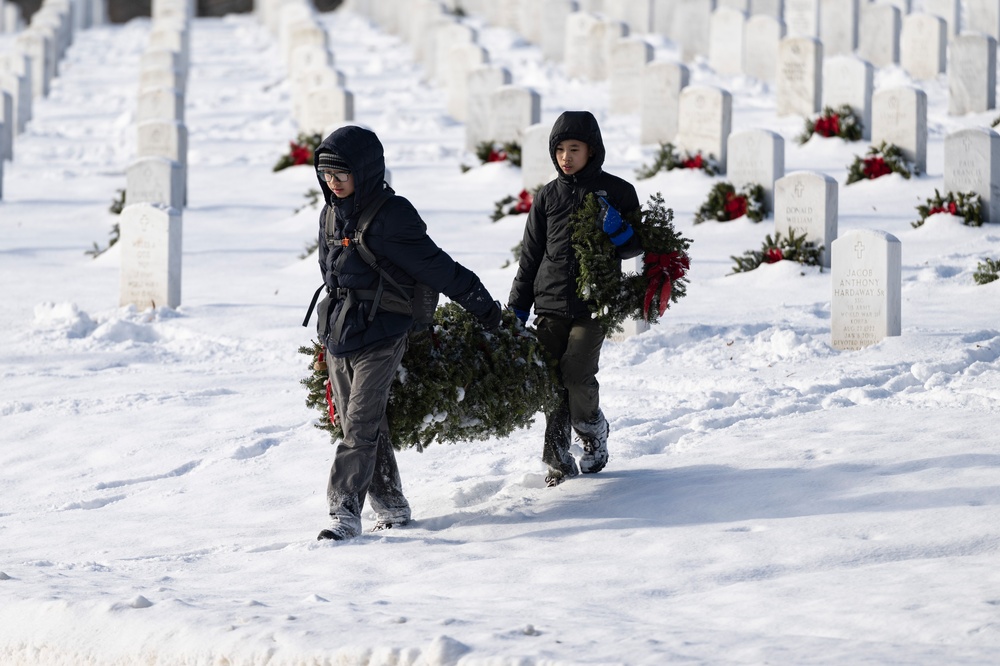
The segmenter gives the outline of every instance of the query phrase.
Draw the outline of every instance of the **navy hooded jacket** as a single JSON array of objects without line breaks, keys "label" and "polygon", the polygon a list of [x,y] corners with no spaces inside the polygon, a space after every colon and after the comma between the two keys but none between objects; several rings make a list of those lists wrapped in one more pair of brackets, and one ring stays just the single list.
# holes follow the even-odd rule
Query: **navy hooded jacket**
[{"label": "navy hooded jacket", "polygon": [[[591,316],[592,306],[577,295],[578,262],[571,243],[570,215],[582,204],[586,194],[593,193],[602,196],[625,217],[641,207],[634,187],[624,179],[602,171],[606,152],[596,118],[589,111],[566,111],[557,118],[550,133],[549,152],[559,176],[542,187],[534,198],[525,227],[518,270],[511,288],[509,306],[528,313],[533,305],[537,314],[573,318]],[[581,140],[591,148],[592,154],[584,168],[575,174],[563,174],[556,159],[556,146],[566,140]],[[616,249],[617,258],[624,259],[638,256],[642,251],[637,235],[633,235],[631,239]]]},{"label": "navy hooded jacket", "polygon": [[[318,258],[326,287],[332,298],[328,313],[327,338],[322,342],[333,356],[344,356],[395,339],[407,333],[413,324],[412,316],[379,310],[369,322],[372,301],[346,297],[346,290],[372,291],[378,287],[380,275],[364,261],[352,245],[342,245],[340,241],[353,233],[364,211],[383,191],[392,192],[385,183],[385,164],[382,144],[372,131],[358,126],[345,126],[331,133],[315,151],[314,161],[317,166],[322,153],[331,153],[347,164],[354,178],[355,193],[340,200],[334,195],[322,177],[317,176],[326,204],[320,217]],[[419,281],[444,294],[482,320],[491,314],[496,305],[476,275],[455,261],[427,236],[426,225],[410,202],[403,197],[393,196],[377,213],[364,235],[365,242],[383,268],[401,285],[412,286]],[[335,213],[335,223],[328,238],[325,222],[330,207]],[[332,323],[343,317],[340,337],[334,339]]]}]

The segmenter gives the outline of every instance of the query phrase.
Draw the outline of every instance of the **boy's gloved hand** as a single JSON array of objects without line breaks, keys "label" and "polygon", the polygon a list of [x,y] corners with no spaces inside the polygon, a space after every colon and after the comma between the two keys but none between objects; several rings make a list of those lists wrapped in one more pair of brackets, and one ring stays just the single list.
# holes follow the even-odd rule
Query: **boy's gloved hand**
[{"label": "boy's gloved hand", "polygon": [[492,331],[498,328],[502,321],[502,312],[499,305],[499,302],[494,301],[490,310],[485,314],[479,318],[480,324],[487,330]]},{"label": "boy's gloved hand", "polygon": [[521,323],[522,325],[526,325],[530,313],[529,312],[515,307],[511,307],[511,309],[514,313],[516,317]]},{"label": "boy's gloved hand", "polygon": [[607,233],[610,239],[615,246],[620,246],[629,240],[633,234],[633,230],[631,226],[625,222],[618,211],[613,207],[609,203],[604,197],[599,197],[601,212],[601,218],[604,232]]}]

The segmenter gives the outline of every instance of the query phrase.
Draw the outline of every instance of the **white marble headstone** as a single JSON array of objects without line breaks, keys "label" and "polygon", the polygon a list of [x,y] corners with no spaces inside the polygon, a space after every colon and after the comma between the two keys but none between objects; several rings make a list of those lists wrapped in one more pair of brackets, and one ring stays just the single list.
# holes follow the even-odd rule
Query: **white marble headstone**
[{"label": "white marble headstone", "polygon": [[611,52],[611,74],[609,84],[610,101],[609,110],[613,113],[639,113],[641,105],[642,80],[646,65],[653,59],[653,47],[640,38],[624,38],[617,41]]},{"label": "white marble headstone", "polygon": [[877,343],[889,336],[901,335],[901,243],[896,237],[883,231],[873,230],[854,230],[844,234],[832,243],[832,261],[831,346],[840,350],[857,350]]},{"label": "white marble headstone", "polygon": [[820,10],[819,29],[820,39],[823,44],[825,57],[830,57],[836,55],[849,55],[853,54],[858,45],[859,33],[859,19],[860,9],[859,0],[820,0]]},{"label": "white marble headstone", "polygon": [[817,39],[808,37],[787,37],[781,41],[779,48],[778,76],[776,86],[776,111],[779,116],[790,115],[799,115],[807,118],[820,110],[822,95],[822,76],[823,46]]},{"label": "white marble headstone", "polygon": [[710,26],[709,55],[708,60],[709,66],[719,74],[729,76],[744,74],[744,50],[746,23],[746,13],[730,7],[720,7],[711,15]]},{"label": "white marble headstone", "polygon": [[762,14],[755,14],[748,19],[746,26],[743,60],[743,67],[745,74],[765,82],[773,84],[777,78],[779,51],[781,41],[784,37],[785,27],[784,23],[768,15]]},{"label": "white marble headstone", "polygon": [[952,115],[960,115],[983,112],[996,107],[996,79],[997,41],[991,36],[973,33],[965,33],[953,39],[949,49],[948,70],[948,113]]},{"label": "white marble headstone", "polygon": [[944,190],[949,193],[974,192],[980,196],[983,207],[983,218],[985,222],[1000,223],[1000,134],[990,128],[982,127],[972,127],[955,131],[946,136],[944,144]]},{"label": "white marble headstone", "polygon": [[538,123],[530,126],[522,132],[521,155],[521,165],[523,185],[529,192],[555,178],[557,174],[549,150],[549,138],[551,131],[551,125],[546,123]]},{"label": "white marble headstone", "polygon": [[469,72],[467,81],[468,109],[465,122],[466,138],[466,148],[473,151],[480,143],[493,140],[490,136],[491,97],[492,93],[503,86],[510,84],[512,79],[510,71],[504,67],[486,66],[474,68]]},{"label": "white marble headstone", "polygon": [[872,107],[872,144],[879,145],[884,141],[899,147],[907,160],[912,161],[918,174],[926,173],[927,123],[927,96],[924,91],[910,86],[881,89],[874,93]]},{"label": "white marble headstone", "polygon": [[750,129],[731,133],[728,140],[727,157],[727,179],[738,189],[745,185],[761,185],[764,190],[764,202],[768,212],[774,211],[774,196],[775,182],[784,176],[785,154],[783,137],[775,132],[763,129]]},{"label": "white marble headstone", "polygon": [[914,13],[906,16],[903,21],[900,40],[900,66],[913,78],[919,80],[932,80],[945,71],[948,39],[946,22],[939,17],[921,13]]},{"label": "white marble headstone", "polygon": [[872,102],[874,82],[874,67],[869,63],[855,56],[839,55],[824,60],[823,71],[823,106],[835,109],[847,104],[862,123],[862,140],[871,138],[872,112]]},{"label": "white marble headstone", "polygon": [[179,163],[166,157],[155,156],[135,159],[126,169],[126,182],[125,205],[148,203],[167,206],[181,211],[184,205],[184,175]]},{"label": "white marble headstone", "polygon": [[647,64],[643,73],[640,118],[640,143],[647,144],[674,142],[678,131],[678,122],[680,93],[689,83],[690,75],[688,67],[681,63],[666,61],[654,61]]},{"label": "white marble headstone", "polygon": [[821,256],[823,267],[831,266],[831,245],[837,237],[839,209],[837,181],[824,173],[807,171],[797,171],[777,180],[775,184],[775,199],[774,210],[775,230],[787,238],[790,231],[823,248]]},{"label": "white marble headstone", "polygon": [[682,90],[680,95],[677,147],[691,153],[700,153],[705,157],[711,157],[718,161],[722,173],[726,172],[728,138],[731,131],[732,121],[732,94],[728,91],[714,86],[700,85],[689,85]]},{"label": "white marble headstone", "polygon": [[521,143],[523,131],[528,127],[540,122],[541,98],[535,90],[521,86],[507,85],[499,88],[490,95],[489,140],[500,143],[511,142]]},{"label": "white marble headstone", "polygon": [[860,57],[870,62],[877,68],[888,67],[899,62],[901,22],[901,11],[891,4],[863,4],[861,10],[859,29],[859,40],[857,52]]},{"label": "white marble headstone", "polygon": [[120,306],[133,305],[142,310],[154,307],[178,307],[181,301],[182,235],[181,214],[179,210],[145,203],[137,203],[125,207],[120,215],[118,243],[121,247],[120,274]]}]

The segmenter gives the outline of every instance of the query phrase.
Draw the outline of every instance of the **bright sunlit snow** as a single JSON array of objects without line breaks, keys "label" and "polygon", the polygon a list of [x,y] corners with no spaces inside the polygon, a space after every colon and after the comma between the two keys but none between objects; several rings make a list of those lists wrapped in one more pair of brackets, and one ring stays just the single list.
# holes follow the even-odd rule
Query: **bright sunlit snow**
[{"label": "bright sunlit snow", "polygon": [[[680,169],[637,182],[634,170],[652,160],[656,146],[639,146],[637,115],[609,115],[608,84],[572,80],[512,32],[474,22],[493,60],[541,95],[543,123],[567,109],[590,109],[601,123],[608,151],[607,170],[635,182],[641,200],[662,191],[683,234],[693,239],[689,293],[648,333],[604,346],[601,372],[602,404],[611,424],[610,463],[603,472],[546,489],[540,461],[543,421],[506,439],[436,446],[397,455],[415,522],[343,543],[315,541],[326,524],[325,484],[333,448],[304,402],[309,359],[296,352],[315,332],[299,325],[320,276],[315,257],[300,258],[316,234],[318,214],[305,195],[318,184],[310,166],[271,171],[297,134],[283,60],[271,35],[252,14],[191,21],[192,63],[186,97],[189,138],[189,205],[183,212],[183,293],[178,310],[119,308],[119,248],[92,260],[84,251],[106,245],[115,217],[108,212],[134,155],[139,60],[152,24],[146,20],[80,31],[3,172],[0,236],[0,664],[463,664],[988,664],[1000,651],[1000,281],[979,287],[972,276],[980,260],[1000,257],[1000,226],[966,227],[955,217],[939,214],[915,230],[916,207],[943,187],[943,137],[961,127],[990,125],[998,112],[949,117],[946,78],[917,84],[928,93],[928,174],[909,180],[893,175],[846,186],[847,167],[868,145],[816,137],[800,146],[801,117],[776,117],[773,90],[751,78],[719,78],[701,61],[692,64],[692,82],[723,86],[733,93],[733,130],[766,127],[785,137],[786,171],[821,170],[839,182],[839,230],[887,230],[902,243],[902,335],[854,353],[830,347],[831,273],[785,261],[734,275],[732,256],[760,247],[774,220],[692,223],[716,178]],[[464,127],[447,116],[444,91],[425,83],[407,45],[354,13],[321,14],[361,122],[382,137],[395,190],[416,204],[437,243],[480,275],[495,298],[506,303],[523,215],[490,222],[495,202],[522,189],[519,170],[499,162],[462,172],[476,157],[464,151]],[[913,83],[901,69],[879,69],[875,87]],[[657,58],[677,58],[674,44],[652,37]]]}]

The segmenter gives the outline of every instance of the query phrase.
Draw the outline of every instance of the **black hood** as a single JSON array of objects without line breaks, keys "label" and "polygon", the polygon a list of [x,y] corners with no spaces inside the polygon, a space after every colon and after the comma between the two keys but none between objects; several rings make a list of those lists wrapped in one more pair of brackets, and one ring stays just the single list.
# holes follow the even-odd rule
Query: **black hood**
[{"label": "black hood", "polygon": [[549,139],[549,154],[560,178],[568,178],[562,172],[556,159],[556,146],[561,142],[567,140],[579,140],[589,145],[593,153],[584,169],[574,175],[577,180],[585,180],[593,177],[600,173],[604,162],[606,153],[598,122],[590,111],[565,111],[556,120],[551,131]]},{"label": "black hood", "polygon": [[323,178],[316,174],[325,200],[328,204],[346,208],[342,211],[349,216],[361,210],[382,191],[385,178],[385,166],[383,146],[374,132],[362,127],[350,125],[338,129],[326,137],[314,153],[314,166],[318,166],[320,154],[331,153],[336,155],[348,165],[354,177],[355,194],[340,201],[335,197]]}]

